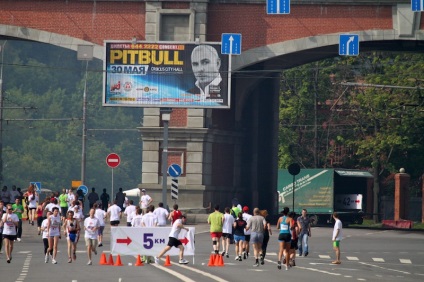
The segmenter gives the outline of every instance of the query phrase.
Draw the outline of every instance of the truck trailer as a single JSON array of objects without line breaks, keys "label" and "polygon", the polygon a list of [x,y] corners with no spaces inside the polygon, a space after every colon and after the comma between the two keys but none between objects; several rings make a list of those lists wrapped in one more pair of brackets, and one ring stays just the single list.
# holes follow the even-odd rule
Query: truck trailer
[{"label": "truck trailer", "polygon": [[[371,190],[373,175],[367,171],[342,169],[301,169],[299,174],[295,176],[291,175],[287,170],[280,169],[278,172],[278,206],[280,211],[286,206],[293,210],[299,215],[302,209],[306,209],[314,224],[325,224],[332,223],[332,213],[337,212],[344,225],[353,224],[362,224],[364,216],[367,211],[372,211]],[[293,186],[295,187],[293,199]]]}]

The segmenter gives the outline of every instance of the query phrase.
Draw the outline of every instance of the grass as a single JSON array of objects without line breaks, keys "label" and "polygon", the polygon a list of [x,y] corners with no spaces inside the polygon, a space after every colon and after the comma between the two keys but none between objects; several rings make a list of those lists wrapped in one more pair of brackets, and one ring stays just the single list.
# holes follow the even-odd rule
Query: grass
[{"label": "grass", "polygon": [[[361,225],[357,224],[350,224],[349,226],[357,228],[362,228],[360,227],[369,228],[383,228],[382,223],[373,223],[375,222],[371,219],[364,219],[364,221]],[[413,229],[424,230],[424,223],[420,222],[414,222],[413,225]]]}]

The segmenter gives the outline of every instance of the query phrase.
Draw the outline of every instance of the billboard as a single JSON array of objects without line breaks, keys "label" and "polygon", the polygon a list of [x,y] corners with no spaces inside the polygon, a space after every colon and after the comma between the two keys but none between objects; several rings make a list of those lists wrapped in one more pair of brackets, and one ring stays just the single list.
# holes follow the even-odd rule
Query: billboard
[{"label": "billboard", "polygon": [[229,56],[221,54],[221,43],[208,43],[202,44],[170,42],[140,42],[134,43],[127,41],[105,41],[103,106],[153,107],[182,108],[230,108],[230,92],[228,88],[229,76]]}]

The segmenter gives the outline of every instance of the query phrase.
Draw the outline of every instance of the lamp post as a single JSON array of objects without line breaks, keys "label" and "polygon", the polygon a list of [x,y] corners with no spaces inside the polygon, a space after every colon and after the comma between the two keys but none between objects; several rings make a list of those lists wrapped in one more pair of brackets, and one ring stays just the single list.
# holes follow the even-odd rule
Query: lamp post
[{"label": "lamp post", "polygon": [[2,145],[3,140],[2,135],[3,137],[3,74],[4,54],[4,49],[6,45],[7,41],[6,39],[0,47],[1,56],[0,77],[0,184],[2,184],[3,178],[3,143]]},{"label": "lamp post", "polygon": [[167,176],[168,154],[168,129],[170,118],[170,117],[172,110],[171,108],[161,108],[160,112],[163,123],[163,127],[164,129],[163,133],[162,160],[162,201],[165,208],[167,207]]},{"label": "lamp post", "polygon": [[88,67],[89,61],[93,60],[93,45],[78,45],[77,54],[77,60],[81,60],[86,62],[85,71],[84,87],[83,98],[83,114],[82,121],[83,119],[82,132],[82,146],[81,169],[81,184],[85,184],[86,160],[86,151],[87,129],[86,125],[87,121],[86,117],[87,105],[87,81]]}]

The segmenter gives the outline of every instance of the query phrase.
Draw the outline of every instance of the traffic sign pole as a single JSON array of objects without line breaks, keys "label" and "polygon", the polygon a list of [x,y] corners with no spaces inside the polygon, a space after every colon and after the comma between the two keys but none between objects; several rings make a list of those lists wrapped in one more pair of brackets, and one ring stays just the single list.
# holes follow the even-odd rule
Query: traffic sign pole
[{"label": "traffic sign pole", "polygon": [[112,167],[111,171],[112,169],[112,173],[111,188],[111,199],[115,199],[112,197],[114,197],[113,195],[114,189],[114,170]]},{"label": "traffic sign pole", "polygon": [[120,158],[118,154],[112,153],[107,156],[106,161],[107,164],[112,170],[111,194],[112,200],[114,196],[114,168],[118,167],[120,163]]}]

